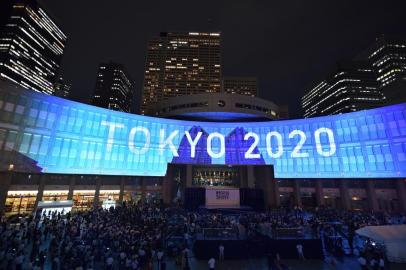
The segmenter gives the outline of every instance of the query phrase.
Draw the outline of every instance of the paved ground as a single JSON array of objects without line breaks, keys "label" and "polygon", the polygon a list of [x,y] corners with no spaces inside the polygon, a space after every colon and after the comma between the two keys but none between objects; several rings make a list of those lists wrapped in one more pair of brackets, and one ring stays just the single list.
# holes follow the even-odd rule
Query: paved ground
[{"label": "paved ground", "polygon": [[[361,269],[358,265],[356,259],[351,257],[346,257],[344,260],[338,261],[334,267],[330,264],[319,260],[284,260],[284,262],[290,269],[295,270],[330,270],[334,269],[339,270],[356,270]],[[231,260],[222,262],[216,265],[216,270],[268,270],[267,265],[266,258],[262,259],[240,260]],[[207,262],[205,261],[191,259],[191,270],[207,270],[208,268]],[[390,268],[392,270],[402,270],[406,269],[406,264],[392,264]],[[180,266],[175,265],[173,261],[169,261],[167,266],[167,270],[176,270],[180,269]]]}]

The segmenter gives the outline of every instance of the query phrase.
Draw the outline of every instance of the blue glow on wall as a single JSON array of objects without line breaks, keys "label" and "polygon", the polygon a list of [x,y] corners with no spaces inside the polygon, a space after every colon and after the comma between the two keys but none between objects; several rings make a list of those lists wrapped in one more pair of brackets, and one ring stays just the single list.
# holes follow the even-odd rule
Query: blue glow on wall
[{"label": "blue glow on wall", "polygon": [[333,116],[294,120],[250,123],[222,123],[182,121],[149,117],[112,111],[62,99],[22,90],[11,93],[0,89],[0,164],[2,170],[8,169],[9,164],[13,164],[15,170],[26,171],[39,171],[47,173],[124,175],[165,176],[168,163],[247,165],[274,164],[275,178],[373,178],[406,177],[406,104],[402,104],[346,114]]}]

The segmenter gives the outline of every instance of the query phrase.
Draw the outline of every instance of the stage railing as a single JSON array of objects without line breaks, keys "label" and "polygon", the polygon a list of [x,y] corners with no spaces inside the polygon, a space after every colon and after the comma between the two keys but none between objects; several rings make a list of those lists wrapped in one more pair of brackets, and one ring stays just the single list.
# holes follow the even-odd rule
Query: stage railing
[{"label": "stage railing", "polygon": [[204,239],[239,239],[239,235],[237,231],[235,229],[229,228],[203,228],[202,230]]}]

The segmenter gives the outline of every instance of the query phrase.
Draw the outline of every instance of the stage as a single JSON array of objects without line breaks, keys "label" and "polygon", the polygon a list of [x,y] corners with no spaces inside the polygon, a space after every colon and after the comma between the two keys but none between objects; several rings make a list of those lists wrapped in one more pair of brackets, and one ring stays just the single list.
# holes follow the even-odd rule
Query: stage
[{"label": "stage", "polygon": [[197,259],[201,259],[218,258],[218,248],[221,243],[225,248],[225,259],[245,259],[265,256],[269,254],[275,255],[277,252],[282,259],[298,259],[296,247],[299,242],[303,247],[303,252],[306,259],[316,259],[323,260],[324,256],[322,248],[322,244],[320,239],[274,239],[264,236],[258,236],[253,238],[244,240],[230,239],[212,239],[196,240],[194,246],[194,253]]},{"label": "stage", "polygon": [[248,211],[252,210],[259,211],[264,209],[264,195],[262,189],[238,188],[216,187],[198,187],[194,188],[186,188],[185,193],[185,208],[189,210],[205,209],[212,210],[229,210]]}]

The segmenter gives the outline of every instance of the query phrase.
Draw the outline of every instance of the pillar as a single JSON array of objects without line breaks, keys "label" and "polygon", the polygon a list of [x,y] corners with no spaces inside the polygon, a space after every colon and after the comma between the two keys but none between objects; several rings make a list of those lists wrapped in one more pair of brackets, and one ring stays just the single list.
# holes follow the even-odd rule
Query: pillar
[{"label": "pillar", "polygon": [[277,181],[274,177],[272,169],[272,167],[268,166],[257,166],[259,167],[255,167],[254,176],[254,177],[258,179],[258,181],[256,181],[256,187],[262,189],[264,193],[264,199],[265,209],[268,209],[270,207],[278,207],[280,204],[279,191],[277,185]]},{"label": "pillar", "polygon": [[293,189],[294,201],[295,205],[297,205],[299,207],[303,206],[302,205],[301,199],[300,192],[299,180],[295,179],[293,181]]},{"label": "pillar", "polygon": [[123,175],[120,180],[120,189],[118,202],[121,204],[123,203],[124,190],[125,182],[125,178]]},{"label": "pillar", "polygon": [[346,210],[349,210],[350,208],[350,200],[348,186],[348,180],[341,179],[340,182],[340,195],[342,204],[342,208]]},{"label": "pillar", "polygon": [[101,180],[98,176],[96,179],[95,191],[93,207],[96,208],[100,207],[99,206],[99,199],[101,183]]},{"label": "pillar", "polygon": [[[255,181],[254,166],[250,165],[246,167],[247,171],[247,175],[246,173],[247,178],[245,179],[246,183],[246,186],[243,187],[254,188],[255,186]],[[268,178],[269,177],[265,178],[268,179]]]},{"label": "pillar", "polygon": [[164,204],[168,205],[172,203],[172,190],[174,178],[174,167],[170,165],[169,164],[165,177],[163,178],[162,189],[162,197]]},{"label": "pillar", "polygon": [[400,209],[400,211],[405,212],[406,210],[406,194],[405,179],[397,179],[396,182],[396,186]]},{"label": "pillar", "polygon": [[240,188],[246,188],[248,187],[247,180],[247,171],[246,167],[242,166],[238,168],[239,173],[239,177],[240,185],[239,183]]},{"label": "pillar", "polygon": [[367,197],[369,208],[369,210],[373,211],[377,211],[379,210],[376,195],[374,184],[374,180],[370,179],[368,179],[367,182]]},{"label": "pillar", "polygon": [[316,189],[315,187],[316,193],[316,200],[317,206],[324,206],[324,200],[322,186],[322,181],[319,179],[317,179],[316,182]]},{"label": "pillar", "polygon": [[278,185],[278,180],[274,178],[273,177],[270,181],[271,187],[272,185],[273,205],[271,206],[275,207],[279,207],[280,205],[280,195]]},{"label": "pillar", "polygon": [[36,211],[38,206],[39,201],[41,201],[43,197],[44,189],[45,188],[46,176],[45,174],[41,174],[40,177],[39,181],[39,185],[37,194],[36,199],[34,206],[34,211]]},{"label": "pillar", "polygon": [[8,191],[10,187],[12,178],[12,173],[10,172],[6,173],[1,174],[0,185],[0,215],[2,215],[4,211]]},{"label": "pillar", "polygon": [[186,188],[192,187],[193,168],[191,164],[187,164],[186,167]]},{"label": "pillar", "polygon": [[76,180],[75,182],[76,177],[75,179],[76,176],[71,176],[70,179],[69,183],[69,187],[67,199],[70,200],[74,199],[73,198],[73,194]]}]

